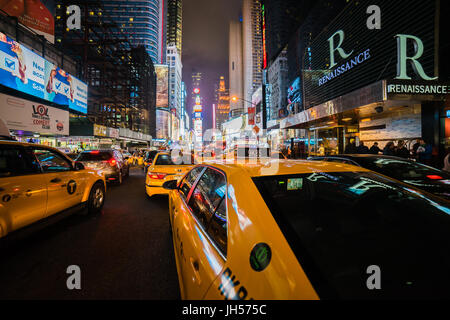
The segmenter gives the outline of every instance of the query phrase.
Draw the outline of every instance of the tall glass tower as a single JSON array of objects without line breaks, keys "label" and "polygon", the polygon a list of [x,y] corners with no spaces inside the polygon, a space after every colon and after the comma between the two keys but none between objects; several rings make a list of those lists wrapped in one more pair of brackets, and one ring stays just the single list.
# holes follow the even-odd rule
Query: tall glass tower
[{"label": "tall glass tower", "polygon": [[164,62],[165,58],[165,45],[166,41],[165,30],[165,24],[164,19],[166,15],[167,9],[165,5],[166,0],[103,0],[102,2],[108,18],[117,25],[116,34],[120,37],[126,36],[133,47],[143,45],[146,49],[152,60],[155,64]]}]

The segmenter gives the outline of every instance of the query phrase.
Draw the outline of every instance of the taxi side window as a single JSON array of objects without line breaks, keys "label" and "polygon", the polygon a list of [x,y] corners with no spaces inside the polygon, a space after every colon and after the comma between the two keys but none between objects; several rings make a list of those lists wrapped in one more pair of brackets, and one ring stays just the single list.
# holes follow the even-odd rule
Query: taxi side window
[{"label": "taxi side window", "polygon": [[40,173],[40,169],[37,163],[32,161],[32,159],[25,151],[25,150],[19,147],[9,146],[0,146],[0,178],[5,177],[17,176],[31,174],[35,174]]},{"label": "taxi side window", "polygon": [[195,182],[197,179],[199,175],[204,169],[204,167],[196,167],[189,172],[183,180],[180,185],[180,189],[181,193],[186,201],[192,186]]},{"label": "taxi side window", "polygon": [[210,222],[209,227],[207,231],[221,251],[226,257],[227,251],[227,225],[226,204],[226,200],[225,195],[221,200],[220,204],[213,215]]},{"label": "taxi side window", "polygon": [[53,151],[45,149],[33,149],[34,153],[38,160],[41,166],[44,173],[51,172],[58,172],[71,171],[72,167],[71,163],[61,155]]},{"label": "taxi side window", "polygon": [[192,210],[193,214],[204,229],[223,253],[226,254],[227,231],[226,204],[225,194],[226,192],[226,180],[224,175],[220,172],[210,168],[207,168],[199,180],[189,200],[189,206]]}]

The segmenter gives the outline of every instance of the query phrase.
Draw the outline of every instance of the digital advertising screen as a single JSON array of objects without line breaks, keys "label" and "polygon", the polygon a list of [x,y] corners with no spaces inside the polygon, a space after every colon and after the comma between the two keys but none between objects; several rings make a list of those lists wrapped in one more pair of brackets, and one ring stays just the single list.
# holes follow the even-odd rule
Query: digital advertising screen
[{"label": "digital advertising screen", "polygon": [[12,89],[61,105],[68,106],[70,110],[87,113],[87,97],[88,91],[87,84],[74,77],[52,63],[48,61],[6,35],[0,32],[0,84]]},{"label": "digital advertising screen", "polygon": [[158,108],[168,108],[168,76],[169,78],[168,70],[168,66],[164,65],[155,65],[155,69],[157,81],[156,97],[157,95],[156,106]]}]

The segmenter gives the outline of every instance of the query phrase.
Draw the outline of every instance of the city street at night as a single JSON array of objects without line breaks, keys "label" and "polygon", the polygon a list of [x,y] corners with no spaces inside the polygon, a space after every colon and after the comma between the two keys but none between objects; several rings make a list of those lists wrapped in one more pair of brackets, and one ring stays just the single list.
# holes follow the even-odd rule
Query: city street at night
[{"label": "city street at night", "polygon": [[0,0],[0,303],[11,304],[33,300],[82,304],[100,300],[116,307],[120,301],[145,307],[145,316],[159,315],[163,318],[291,319],[280,315],[284,310],[303,317],[303,307],[290,301],[417,300],[450,300],[450,34],[447,22],[450,15],[450,0]]},{"label": "city street at night", "polygon": [[[131,171],[129,179],[120,186],[113,185],[107,189],[106,203],[101,214],[93,216],[75,214],[42,230],[34,231],[29,235],[7,241],[3,246],[0,261],[0,299],[179,299],[179,290],[168,217],[167,197],[163,196],[148,199],[144,191],[144,174],[142,168],[136,168]],[[68,290],[66,284],[69,275],[65,272],[69,265],[78,265],[81,270],[81,290]]]}]

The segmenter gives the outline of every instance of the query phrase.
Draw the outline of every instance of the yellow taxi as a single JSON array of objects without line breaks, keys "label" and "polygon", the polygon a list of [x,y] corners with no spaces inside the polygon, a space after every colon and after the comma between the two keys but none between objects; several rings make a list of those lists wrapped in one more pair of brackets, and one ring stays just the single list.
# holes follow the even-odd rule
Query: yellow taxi
[{"label": "yellow taxi", "polygon": [[87,208],[89,213],[96,213],[100,212],[104,204],[106,188],[104,177],[97,172],[85,169],[81,163],[76,163],[59,150],[45,146],[4,140],[0,142],[0,238],[12,232],[46,219],[57,215]]},{"label": "yellow taxi", "polygon": [[179,180],[193,167],[194,163],[193,157],[189,155],[185,156],[178,155],[175,158],[171,153],[165,152],[161,152],[155,155],[153,162],[149,166],[147,170],[145,186],[147,195],[150,197],[157,194],[168,194],[168,191],[162,187],[163,183],[170,180]]},{"label": "yellow taxi", "polygon": [[286,160],[273,160],[246,166],[234,163],[214,163],[197,165],[179,181],[166,181],[163,187],[170,191],[169,206],[171,228],[181,295],[182,299],[234,299],[241,300],[258,299],[360,299],[383,298],[387,299],[448,297],[450,261],[448,253],[450,248],[448,232],[450,225],[449,202],[424,193],[389,178],[362,168],[344,164]]}]

